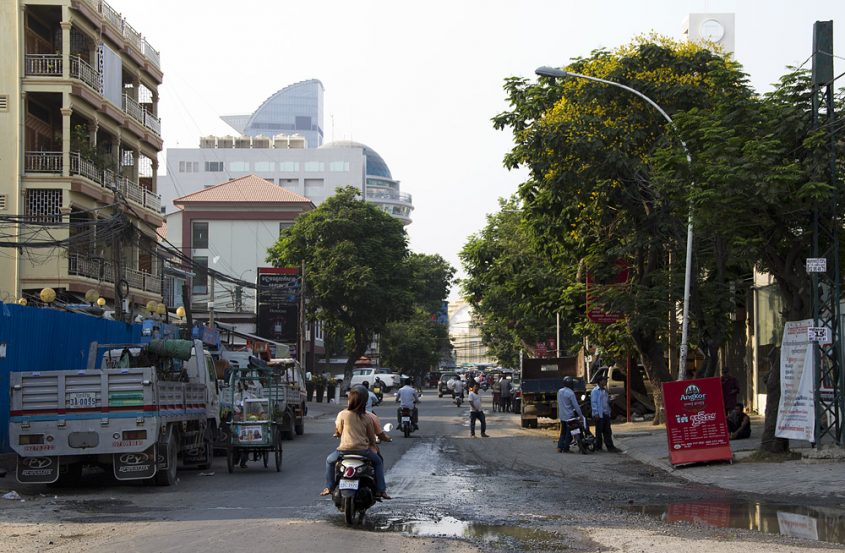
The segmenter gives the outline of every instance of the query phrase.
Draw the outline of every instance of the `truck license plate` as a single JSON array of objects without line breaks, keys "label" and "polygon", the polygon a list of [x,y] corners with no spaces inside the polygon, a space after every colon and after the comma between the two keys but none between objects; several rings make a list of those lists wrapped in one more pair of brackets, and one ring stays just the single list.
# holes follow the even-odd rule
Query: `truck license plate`
[{"label": "truck license plate", "polygon": [[96,393],[90,392],[83,393],[79,392],[71,392],[66,394],[66,408],[78,408],[97,407],[97,400]]},{"label": "truck license plate", "polygon": [[339,485],[339,489],[342,490],[346,489],[353,490],[357,490],[359,486],[359,480],[347,479],[341,479]]},{"label": "truck license plate", "polygon": [[409,422],[411,422],[411,418],[409,417],[402,417],[402,423]]}]

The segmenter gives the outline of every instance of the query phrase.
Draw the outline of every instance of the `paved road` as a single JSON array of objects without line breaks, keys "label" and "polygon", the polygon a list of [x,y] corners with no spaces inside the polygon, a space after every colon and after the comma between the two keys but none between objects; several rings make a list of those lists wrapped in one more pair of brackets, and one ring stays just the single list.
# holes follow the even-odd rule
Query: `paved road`
[{"label": "paved road", "polygon": [[[622,455],[603,453],[586,456],[556,453],[554,429],[521,430],[517,415],[488,413],[490,438],[469,438],[467,405],[460,408],[427,392],[421,407],[421,430],[407,439],[395,432],[394,443],[384,445],[389,490],[396,499],[371,509],[363,528],[347,529],[331,501],[316,496],[322,486],[323,458],[337,443],[330,436],[337,405],[313,405],[304,436],[285,443],[283,472],[277,473],[256,463],[228,475],[223,458],[216,458],[212,476],[196,471],[180,471],[180,484],[171,488],[119,484],[104,475],[90,475],[81,486],[73,489],[14,486],[9,477],[0,480],[0,488],[16,488],[27,502],[4,501],[4,520],[0,522],[0,551],[100,552],[233,551],[249,550],[318,551],[377,550],[411,552],[530,551],[715,551],[811,551],[821,544],[784,537],[776,530],[781,519],[799,529],[811,518],[807,506],[777,506],[745,494],[739,497],[723,490],[685,481]],[[836,542],[841,525],[835,510],[816,517],[816,537]],[[395,418],[392,405],[375,409],[385,422]],[[757,520],[765,523],[767,532],[749,531]],[[727,528],[688,524],[696,519]],[[671,526],[661,519],[687,521]]]}]

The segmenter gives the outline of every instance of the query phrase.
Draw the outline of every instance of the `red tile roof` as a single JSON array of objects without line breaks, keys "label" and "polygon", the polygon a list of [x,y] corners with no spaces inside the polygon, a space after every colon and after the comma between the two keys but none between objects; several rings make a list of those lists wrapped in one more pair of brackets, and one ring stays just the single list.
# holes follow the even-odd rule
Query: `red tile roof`
[{"label": "red tile roof", "polygon": [[173,200],[174,205],[181,206],[191,203],[302,203],[313,204],[310,199],[254,175],[248,175],[195,192]]}]

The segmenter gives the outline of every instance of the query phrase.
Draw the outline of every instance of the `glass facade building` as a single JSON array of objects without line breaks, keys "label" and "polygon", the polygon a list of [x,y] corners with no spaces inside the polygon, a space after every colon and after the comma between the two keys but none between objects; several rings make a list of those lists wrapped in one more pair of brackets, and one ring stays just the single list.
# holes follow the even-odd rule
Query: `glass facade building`
[{"label": "glass facade building", "polygon": [[308,148],[317,148],[323,144],[323,106],[324,86],[317,78],[290,85],[276,92],[266,100],[250,115],[223,116],[222,119],[240,134],[250,136],[262,135],[272,137],[278,134],[292,135],[297,134],[306,137]]}]

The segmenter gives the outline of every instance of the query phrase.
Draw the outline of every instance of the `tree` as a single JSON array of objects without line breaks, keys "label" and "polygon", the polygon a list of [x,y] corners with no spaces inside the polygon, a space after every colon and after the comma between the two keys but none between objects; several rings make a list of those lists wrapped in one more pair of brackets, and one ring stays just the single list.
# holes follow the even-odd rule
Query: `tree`
[{"label": "tree", "polygon": [[419,308],[412,316],[404,320],[389,323],[381,336],[381,348],[383,364],[394,368],[417,379],[421,378],[440,361],[442,351],[450,345],[448,327],[432,320],[432,316]]},{"label": "tree", "polygon": [[[600,278],[613,273],[622,262],[630,272],[627,284],[608,291],[603,299],[610,310],[626,313],[626,329],[651,379],[657,383],[671,379],[664,354],[668,338],[666,321],[680,300],[683,281],[682,263],[669,264],[669,258],[682,261],[691,181],[705,190],[710,184],[695,161],[698,152],[692,148],[693,165],[661,163],[672,152],[681,152],[676,132],[643,100],[618,88],[574,78],[556,81],[541,77],[537,85],[516,77],[505,82],[512,110],[493,118],[496,128],[512,128],[516,145],[504,160],[507,167],[528,166],[530,177],[517,192],[533,232],[557,266],[583,267]],[[640,90],[674,116],[694,109],[720,120],[730,116],[733,107],[746,105],[754,95],[735,62],[692,44],[651,37],[610,52],[602,50],[570,64],[568,70],[607,79]],[[694,321],[699,332],[707,327],[701,288],[694,288],[698,315]],[[721,323],[728,315],[718,310],[725,305],[720,296],[706,305]],[[655,405],[662,407],[662,389],[655,385]],[[700,274],[712,272],[712,267],[697,266],[696,283]]]},{"label": "tree", "polygon": [[399,369],[416,377],[421,377],[439,362],[444,353],[448,353],[451,348],[447,327],[437,322],[437,314],[440,310],[444,300],[448,297],[455,269],[439,255],[411,253],[407,260],[408,270],[411,276],[410,283],[410,290],[413,296],[414,310],[407,318],[389,323],[381,335],[380,346],[383,364]]},{"label": "tree", "polygon": [[351,346],[345,368],[345,385],[350,381],[354,362],[366,352],[375,334],[382,331],[388,322],[406,317],[411,311],[413,296],[410,289],[411,275],[408,265],[407,239],[402,223],[358,197],[360,193],[354,187],[345,187],[315,209],[300,216],[269,251],[267,260],[277,266],[303,266],[309,316],[324,321],[331,327],[348,329]]}]

